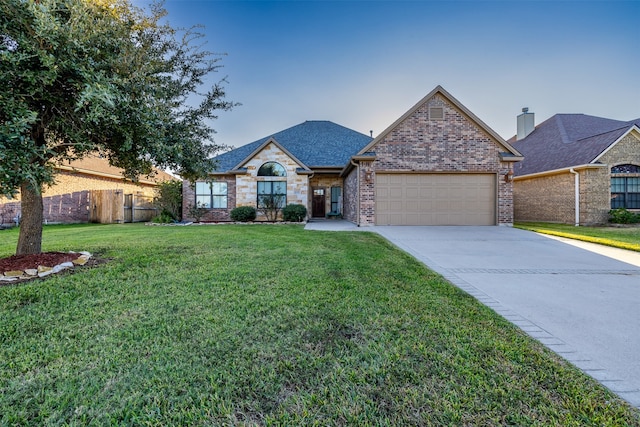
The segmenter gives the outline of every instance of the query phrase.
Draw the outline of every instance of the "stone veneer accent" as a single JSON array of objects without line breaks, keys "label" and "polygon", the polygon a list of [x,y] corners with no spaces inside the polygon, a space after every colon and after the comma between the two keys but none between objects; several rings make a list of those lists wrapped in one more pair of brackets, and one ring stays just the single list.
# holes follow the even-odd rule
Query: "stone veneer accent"
[{"label": "stone veneer accent", "polygon": [[343,203],[343,218],[354,223],[357,223],[358,188],[357,185],[358,168],[354,168],[347,176],[344,180]]},{"label": "stone veneer accent", "polygon": [[[248,206],[257,207],[257,181],[287,181],[287,204],[303,204],[310,212],[309,189],[309,178],[307,174],[299,174],[295,171],[302,166],[285,153],[275,143],[270,143],[252,158],[239,168],[247,168],[247,174],[227,175],[217,175],[211,176],[216,180],[225,180],[228,184],[228,209],[212,209],[203,217],[202,221],[216,222],[231,221],[230,214],[231,210],[240,206]],[[286,169],[287,177],[261,177],[257,176],[259,168],[268,161],[275,161],[279,163]],[[194,187],[186,181],[183,185],[183,220],[193,220],[188,213],[189,208],[195,201]],[[257,221],[262,221],[266,220],[262,214],[258,213]]]},{"label": "stone veneer accent", "polygon": [[[377,158],[374,162],[361,162],[358,170],[360,174],[360,225],[375,225],[375,192],[374,185],[376,172],[461,172],[498,173],[498,190],[497,223],[509,225],[513,223],[513,208],[512,183],[504,181],[503,176],[512,170],[512,162],[501,162],[499,154],[505,149],[487,133],[453,105],[441,94],[437,93],[422,104],[408,117],[399,124],[371,149]],[[428,110],[432,107],[443,107],[444,118],[440,120],[430,119]],[[372,178],[369,183],[364,179],[366,172],[372,172]],[[351,210],[348,218],[353,218]]]},{"label": "stone veneer accent", "polygon": [[[514,208],[516,221],[538,221],[555,222],[571,224],[575,224],[575,199],[574,176],[568,170],[552,175],[547,175],[529,178],[524,177],[514,182]],[[631,132],[607,151],[597,162],[604,166],[577,170],[580,177],[580,225],[588,225],[603,224],[608,222],[611,196],[610,190],[611,176],[611,167],[622,164],[633,164],[640,165],[640,135]]]},{"label": "stone veneer accent", "polygon": [[[248,172],[246,175],[237,175],[237,206],[250,206],[257,207],[257,181],[277,181],[282,180],[287,182],[287,197],[286,204],[302,204],[310,210],[308,199],[309,187],[309,182],[308,175],[304,174],[300,175],[296,173],[296,169],[302,167],[285,153],[274,143],[270,143],[241,167],[247,168]],[[261,165],[269,161],[274,161],[279,163],[286,169],[287,177],[258,177],[257,173]],[[257,220],[267,220],[260,213]]]}]

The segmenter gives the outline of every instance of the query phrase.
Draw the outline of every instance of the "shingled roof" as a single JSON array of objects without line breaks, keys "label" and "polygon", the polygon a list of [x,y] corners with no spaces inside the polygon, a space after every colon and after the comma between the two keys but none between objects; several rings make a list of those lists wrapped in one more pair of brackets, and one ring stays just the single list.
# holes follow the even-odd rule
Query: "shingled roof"
[{"label": "shingled roof", "polygon": [[628,132],[633,126],[640,127],[640,119],[629,121],[621,121],[580,114],[556,114],[536,127],[527,137],[517,141],[510,140],[512,146],[524,155],[524,160],[515,165],[514,172],[516,176],[526,175],[548,171],[562,169],[594,163],[599,155]]},{"label": "shingled roof", "polygon": [[225,173],[241,167],[243,162],[265,143],[272,139],[307,167],[311,169],[318,167],[331,167],[342,168],[348,163],[349,159],[370,142],[373,138],[329,121],[307,121],[300,124],[268,136],[220,155],[213,159],[218,162],[215,173]]}]

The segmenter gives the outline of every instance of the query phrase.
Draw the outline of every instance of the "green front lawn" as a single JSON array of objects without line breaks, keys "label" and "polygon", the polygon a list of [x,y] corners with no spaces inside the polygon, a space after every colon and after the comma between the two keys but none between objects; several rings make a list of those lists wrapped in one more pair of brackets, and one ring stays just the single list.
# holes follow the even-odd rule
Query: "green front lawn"
[{"label": "green front lawn", "polygon": [[[541,425],[609,426],[640,425],[640,413],[491,311],[373,233],[310,232],[296,225],[153,227],[134,225],[49,226],[45,230],[43,250],[87,250],[110,261],[104,265],[25,284],[0,287],[0,425],[190,425],[378,425]],[[0,256],[11,255],[14,249],[18,231],[0,231]]]},{"label": "green front lawn", "polygon": [[525,222],[513,225],[516,227],[541,233],[590,242],[635,251],[640,251],[640,226],[634,227],[614,227],[610,226],[596,227],[575,226],[566,224]]}]

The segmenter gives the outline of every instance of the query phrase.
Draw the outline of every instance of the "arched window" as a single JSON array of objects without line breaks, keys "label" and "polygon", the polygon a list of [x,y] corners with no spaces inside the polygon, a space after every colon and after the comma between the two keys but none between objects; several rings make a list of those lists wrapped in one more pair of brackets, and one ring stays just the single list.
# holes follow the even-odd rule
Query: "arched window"
[{"label": "arched window", "polygon": [[[257,205],[259,209],[271,207],[276,209],[284,207],[286,203],[287,183],[286,179],[278,179],[259,181],[257,183]],[[286,171],[282,165],[276,162],[271,161],[263,164],[258,171],[258,176],[267,177],[287,177]]]},{"label": "arched window", "polygon": [[640,166],[631,164],[624,164],[622,165],[618,165],[611,168],[611,172],[612,174],[625,173],[640,173]]},{"label": "arched window", "polygon": [[640,166],[631,164],[624,164],[611,167],[611,209],[621,208],[632,209],[640,209]]},{"label": "arched window", "polygon": [[258,176],[267,176],[286,177],[286,171],[283,166],[276,162],[265,162],[259,169],[258,172]]}]

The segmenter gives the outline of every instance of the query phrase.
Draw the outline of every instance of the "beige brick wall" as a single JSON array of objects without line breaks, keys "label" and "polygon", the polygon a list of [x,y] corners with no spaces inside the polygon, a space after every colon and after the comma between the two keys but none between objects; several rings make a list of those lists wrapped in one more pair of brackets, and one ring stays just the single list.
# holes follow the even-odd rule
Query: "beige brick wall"
[{"label": "beige brick wall", "polygon": [[[123,190],[124,193],[139,193],[151,196],[155,195],[154,185],[148,184],[135,184],[131,182],[127,182],[121,179],[102,177],[67,171],[61,171],[55,176],[56,183],[52,186],[44,188],[43,197],[49,197],[67,194],[89,190]],[[20,200],[19,193],[14,199],[10,200],[14,202]],[[7,202],[7,199],[0,198],[0,203]]]},{"label": "beige brick wall", "polygon": [[[567,171],[559,174],[528,179],[519,179],[514,182],[514,209],[516,221],[533,221],[556,222],[571,224],[575,224],[575,196],[574,175]],[[633,164],[640,165],[640,135],[631,132],[604,154],[597,162],[603,166],[578,170],[580,191],[580,225],[591,225],[607,223],[609,216],[611,194],[610,196],[611,167],[622,164]]]},{"label": "beige brick wall", "polygon": [[513,194],[514,206],[514,216],[516,221],[538,221],[564,223],[574,223],[575,213],[574,180],[573,174],[566,173],[551,175],[531,179],[515,180]]},{"label": "beige brick wall", "polygon": [[[375,172],[393,171],[440,172],[485,172],[498,173],[498,216],[497,220],[499,224],[513,224],[513,207],[512,184],[501,178],[511,169],[511,163],[500,161],[500,152],[505,150],[495,140],[441,95],[436,94],[422,105],[410,116],[403,121],[382,140],[372,148],[376,155],[376,160],[370,167],[374,172],[373,181],[375,181]],[[361,220],[363,224],[373,224],[375,220],[375,195],[372,185],[361,179]],[[444,111],[444,120],[433,120],[429,118],[429,107],[442,107]],[[367,173],[369,166],[362,165],[361,174]]]}]

